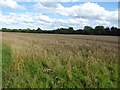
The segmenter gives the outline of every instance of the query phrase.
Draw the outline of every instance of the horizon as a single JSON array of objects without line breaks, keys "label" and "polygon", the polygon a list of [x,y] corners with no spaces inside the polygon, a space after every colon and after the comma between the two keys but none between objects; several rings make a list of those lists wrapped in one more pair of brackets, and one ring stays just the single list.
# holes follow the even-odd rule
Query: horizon
[{"label": "horizon", "polygon": [[[4,29],[8,29],[12,30],[15,29],[20,30],[18,29],[25,30],[29,29],[32,30],[37,30],[39,28],[44,31],[46,30],[46,29],[42,29],[39,27],[35,28],[37,29],[33,28],[10,28],[2,27],[4,28],[0,28],[0,30]],[[103,25],[104,29],[107,28],[111,29],[112,27],[115,28],[119,29],[119,27],[112,26],[110,27],[104,27]],[[54,30],[63,29],[61,28],[58,28],[54,29],[47,29],[48,31],[51,30],[50,31]],[[73,30],[77,31],[75,30],[84,30],[84,28],[82,28],[74,29],[72,26]],[[97,27],[96,25],[94,28],[90,26],[87,26],[93,28],[94,30],[96,26]],[[65,29],[69,29],[70,27],[66,28],[62,28]],[[99,26],[99,25],[98,24],[98,26]],[[84,27],[85,27],[85,26],[84,25]]]}]

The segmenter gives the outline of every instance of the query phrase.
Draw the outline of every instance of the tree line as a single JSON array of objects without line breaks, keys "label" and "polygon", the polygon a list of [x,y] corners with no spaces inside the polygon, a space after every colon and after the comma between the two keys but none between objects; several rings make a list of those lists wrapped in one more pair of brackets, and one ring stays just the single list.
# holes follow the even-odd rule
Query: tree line
[{"label": "tree line", "polygon": [[113,27],[109,28],[109,27],[104,28],[104,26],[97,26],[94,28],[93,28],[90,26],[86,26],[82,29],[74,30],[73,27],[65,28],[59,28],[55,30],[43,30],[39,28],[35,30],[36,29],[29,29],[31,28],[23,29],[12,29],[2,28],[2,32],[16,32],[31,33],[42,33],[57,34],[75,34],[90,35],[106,35],[119,36],[120,35],[120,31],[117,27]]}]

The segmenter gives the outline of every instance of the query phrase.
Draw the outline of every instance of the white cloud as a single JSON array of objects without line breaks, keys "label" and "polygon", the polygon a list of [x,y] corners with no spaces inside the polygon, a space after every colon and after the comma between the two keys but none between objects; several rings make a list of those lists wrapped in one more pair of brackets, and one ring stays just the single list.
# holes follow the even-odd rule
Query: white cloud
[{"label": "white cloud", "polygon": [[[97,25],[102,25],[107,27],[107,26],[111,27],[112,26],[117,26],[118,22],[118,11],[109,11],[102,7],[96,3],[93,3],[89,2],[77,5],[75,5],[71,7],[65,7],[59,3],[55,3],[47,2],[48,3],[40,2],[42,3],[37,3],[34,7],[36,11],[33,13],[34,12],[18,13],[11,13],[8,15],[4,15],[0,14],[0,23],[5,25],[7,27],[13,27],[13,28],[18,26],[20,28],[25,28],[23,27],[30,28],[35,28],[40,27],[42,29],[56,29],[61,27],[65,27],[67,28],[71,26],[75,29],[83,28],[83,27],[88,25],[93,27]],[[54,17],[50,17],[49,14],[53,15],[54,14],[60,17],[58,17],[59,18]],[[61,18],[62,17],[64,17],[64,18]]]},{"label": "white cloud", "polygon": [[[25,2],[77,2],[78,1],[79,3],[79,0],[25,0]],[[15,0],[19,2],[24,2],[24,0]]]},{"label": "white cloud", "polygon": [[40,15],[35,17],[38,17],[36,19],[40,21],[42,21],[48,23],[52,23],[53,21],[53,20],[49,18],[49,17],[45,15],[39,14]]},{"label": "white cloud", "polygon": [[24,9],[24,7],[20,5],[14,0],[0,0],[0,6],[3,7],[8,7],[14,9],[18,8],[16,9],[20,8],[18,9]]},{"label": "white cloud", "polygon": [[96,19],[100,19],[102,20],[110,18],[112,15],[112,19],[116,20],[118,17],[118,13],[117,15],[118,11],[117,10],[115,11],[108,11],[104,9],[106,8],[102,7],[96,3],[94,3],[88,2],[83,4],[75,5],[71,7],[65,7],[58,3],[52,3],[48,2],[46,3],[39,3],[34,6],[36,8],[34,9],[44,10],[42,11],[44,14],[48,14],[52,12],[52,13],[57,14],[64,16],[77,17],[75,18],[79,17],[77,18],[83,18]]},{"label": "white cloud", "polygon": [[10,13],[9,15],[4,15],[0,14],[0,18],[1,16],[0,20],[0,24],[4,24],[4,26],[10,28],[8,27],[12,26],[12,28],[25,28],[23,27],[29,28],[33,28],[42,27],[46,25],[47,27],[49,23],[50,24],[52,22],[52,18],[51,20],[48,16],[44,15],[40,14],[42,13],[37,13],[33,14],[28,12],[25,13],[18,14],[14,13]]},{"label": "white cloud", "polygon": [[[109,11],[107,10],[103,7],[102,7],[96,3],[93,3],[89,2],[77,5],[75,5],[71,7],[65,7],[58,3],[52,3],[47,2],[46,5],[43,3],[39,3],[35,5],[35,9],[36,8],[39,10],[44,10],[39,12],[42,12],[43,14],[47,14],[46,15],[51,13],[54,14],[60,15],[63,16],[71,17],[73,20],[73,17],[75,21],[74,22],[76,21],[77,22],[76,18],[81,19],[81,18],[84,19],[82,18],[89,20],[87,21],[95,22],[95,24],[98,23],[101,25],[110,25],[113,24],[113,21],[116,25],[117,26],[118,17],[118,13],[117,9],[116,11]],[[51,7],[52,5],[53,4],[54,7]],[[82,22],[84,22],[83,20]],[[106,21],[106,24],[105,23]]]},{"label": "white cloud", "polygon": [[113,0],[115,1],[111,0],[17,0],[15,1],[22,2],[119,2],[119,0]]},{"label": "white cloud", "polygon": [[18,27],[20,28],[24,28],[23,27],[24,26],[26,26],[26,28],[35,28],[39,27],[43,29],[56,29],[60,27],[67,27],[72,26],[76,28],[79,27],[76,25],[79,25],[80,28],[80,25],[79,24],[84,25],[82,24],[87,23],[87,20],[83,19],[66,19],[68,20],[60,19],[50,18],[49,16],[41,14],[42,13],[33,13],[35,14],[31,13],[23,13],[25,14],[21,13],[23,14],[10,13],[9,15],[4,15],[0,14],[0,23],[9,28],[9,26],[13,25],[13,27],[14,29],[17,25],[22,26],[22,27]]}]

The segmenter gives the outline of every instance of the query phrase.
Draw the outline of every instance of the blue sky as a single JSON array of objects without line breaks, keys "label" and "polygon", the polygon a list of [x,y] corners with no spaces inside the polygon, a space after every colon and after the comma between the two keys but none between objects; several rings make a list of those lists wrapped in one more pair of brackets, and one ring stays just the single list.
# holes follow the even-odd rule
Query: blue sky
[{"label": "blue sky", "polygon": [[1,18],[0,19],[0,28],[6,27],[7,28],[33,28],[35,29],[39,27],[42,29],[56,29],[62,27],[63,27],[67,28],[71,26],[75,29],[83,28],[85,26],[90,26],[94,27],[98,25],[102,25],[106,27],[116,26],[117,28],[118,24],[118,3],[116,2],[18,2],[14,0],[8,0],[4,1],[5,0],[1,1],[0,6],[2,6],[2,10],[0,13],[0,17],[3,17]]},{"label": "blue sky", "polygon": [[[26,7],[26,10],[22,9],[20,9],[18,10],[6,7],[3,7],[2,10],[3,14],[7,13],[8,15],[9,12],[22,13],[27,12],[25,11],[33,12],[35,11],[31,8],[34,8],[32,6],[38,3],[36,2],[19,2],[17,3]],[[107,10],[114,11],[112,10],[117,10],[118,8],[118,3],[116,2],[93,2],[96,3],[101,6],[105,8]],[[70,7],[76,5],[82,4],[85,2],[61,2],[59,3],[65,7]]]},{"label": "blue sky", "polygon": [[[108,10],[116,10],[118,7],[118,2],[93,2],[96,3],[101,6]],[[74,5],[79,5],[79,3],[83,4],[84,3],[86,2],[66,2],[67,3],[64,2],[60,4],[64,5],[66,7],[70,7]]]}]

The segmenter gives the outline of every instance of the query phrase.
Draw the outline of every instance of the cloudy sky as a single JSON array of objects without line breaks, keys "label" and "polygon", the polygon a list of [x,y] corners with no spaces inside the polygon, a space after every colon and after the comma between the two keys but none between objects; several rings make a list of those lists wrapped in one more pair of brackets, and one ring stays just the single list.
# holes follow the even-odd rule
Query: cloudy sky
[{"label": "cloudy sky", "polygon": [[56,2],[52,1],[53,2],[48,2],[48,0],[44,0],[44,2],[41,0],[35,1],[37,0],[33,0],[34,2],[29,1],[31,0],[26,0],[26,2],[21,0],[0,0],[0,28],[30,28],[35,29],[39,27],[42,29],[55,29],[63,27],[64,28],[72,27],[75,29],[83,28],[85,26],[90,26],[94,27],[97,25],[102,25],[106,27],[116,26],[117,28],[118,24],[118,3],[116,2],[81,2],[78,0],[67,0],[65,3],[65,0],[60,2]]}]

